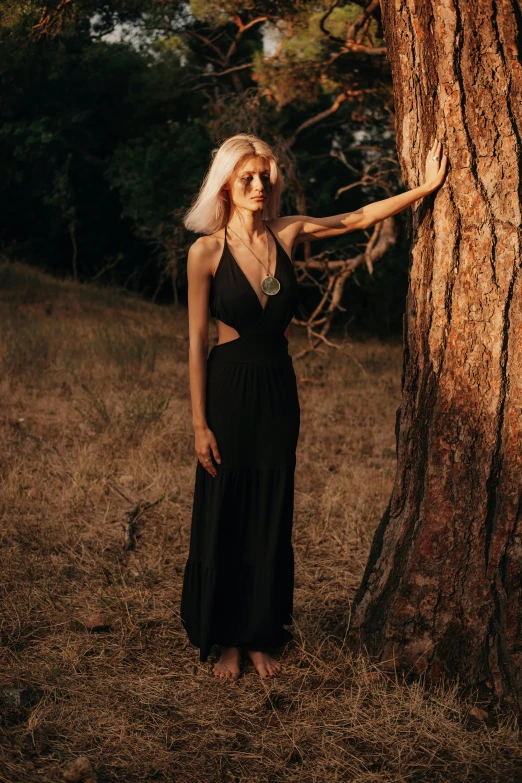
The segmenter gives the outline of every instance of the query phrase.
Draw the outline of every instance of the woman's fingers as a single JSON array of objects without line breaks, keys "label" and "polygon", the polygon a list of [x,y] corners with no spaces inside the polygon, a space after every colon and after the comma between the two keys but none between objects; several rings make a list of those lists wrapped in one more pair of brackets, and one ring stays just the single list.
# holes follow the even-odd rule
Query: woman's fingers
[{"label": "woman's fingers", "polygon": [[435,140],[428,154],[426,164],[426,170],[425,174],[427,182],[435,183],[438,187],[444,179],[448,157],[445,152],[441,157],[442,147],[442,142],[436,139]]},{"label": "woman's fingers", "polygon": [[210,441],[210,447],[212,451],[213,456],[215,460],[218,464],[221,464],[221,459],[216,440],[214,439]]},{"label": "woman's fingers", "polygon": [[199,461],[204,468],[208,473],[214,477],[217,475],[217,471],[216,466],[213,461],[212,456],[214,456],[214,460],[220,464],[220,460],[216,442],[214,440],[214,444],[211,443],[212,451],[208,447],[205,451],[198,453],[198,457]]},{"label": "woman's fingers", "polygon": [[207,447],[200,450],[196,450],[197,455],[200,463],[204,469],[212,475],[215,475],[215,467],[212,462],[210,449],[207,445]]},{"label": "woman's fingers", "polygon": [[444,179],[446,173],[447,163],[448,158],[445,152],[439,162],[440,165],[437,176],[437,181],[441,184]]},{"label": "woman's fingers", "polygon": [[201,434],[199,431],[196,435],[196,454],[201,465],[211,476],[215,477],[217,473],[216,463],[220,465],[221,459],[216,440],[212,432],[207,427]]},{"label": "woman's fingers", "polygon": [[211,476],[215,477],[217,473],[216,469],[211,458],[210,450],[203,455],[199,460],[204,468]]}]

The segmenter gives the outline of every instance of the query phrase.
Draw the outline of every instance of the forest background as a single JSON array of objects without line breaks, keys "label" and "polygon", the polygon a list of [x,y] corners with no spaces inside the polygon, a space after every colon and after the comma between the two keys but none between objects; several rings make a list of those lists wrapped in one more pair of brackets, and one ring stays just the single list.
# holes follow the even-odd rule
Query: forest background
[{"label": "forest background", "polygon": [[[503,714],[497,694],[514,695],[520,664],[519,596],[520,356],[519,199],[518,21],[507,4],[444,4],[435,21],[425,3],[401,11],[384,0],[385,47],[379,2],[174,2],[170,0],[4,0],[0,14],[2,229],[0,236],[0,440],[0,783],[179,781],[185,783],[509,783],[522,779],[519,716]],[[450,155],[449,180],[435,196],[365,232],[297,247],[294,261],[300,284],[300,320],[329,328],[342,350],[310,350],[310,329],[291,328],[302,421],[297,457],[294,530],[295,574],[294,642],[281,654],[283,676],[264,683],[246,660],[233,688],[216,680],[188,641],[179,617],[182,576],[188,550],[196,460],[190,415],[185,258],[194,236],[182,228],[182,215],[195,196],[217,143],[240,130],[256,133],[274,146],[287,183],[281,211],[318,216],[350,211],[419,183],[420,163],[436,132]],[[370,631],[379,624],[381,638],[406,642],[375,662],[347,638],[354,604],[365,607]],[[398,652],[415,663],[397,668]]]},{"label": "forest background", "polygon": [[[0,105],[2,217],[1,245],[5,254],[61,276],[114,285],[164,304],[186,298],[186,251],[196,236],[182,228],[182,216],[193,200],[209,164],[212,149],[229,135],[249,131],[268,141],[278,154],[286,183],[281,214],[303,213],[320,216],[350,211],[403,189],[396,156],[391,75],[383,41],[378,3],[370,3],[367,18],[360,16],[364,4],[313,2],[215,2],[211,0],[119,0],[110,4],[96,0],[56,0],[47,4],[35,0],[25,3],[5,2],[0,23],[0,69],[3,99]],[[385,336],[401,333],[408,274],[408,240],[404,214],[395,221],[402,229],[377,257],[381,264],[356,263],[343,280],[333,326]],[[302,270],[299,320],[307,320],[329,283],[321,267],[325,261],[345,261],[364,255],[372,233],[360,231],[332,242],[314,243],[315,271]],[[295,258],[303,258],[307,250],[301,246]]]}]

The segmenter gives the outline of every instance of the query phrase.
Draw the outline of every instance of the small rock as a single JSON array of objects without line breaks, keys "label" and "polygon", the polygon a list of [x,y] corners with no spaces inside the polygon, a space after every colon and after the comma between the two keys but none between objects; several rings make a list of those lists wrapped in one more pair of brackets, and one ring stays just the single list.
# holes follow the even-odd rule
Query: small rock
[{"label": "small rock", "polygon": [[27,708],[33,706],[43,695],[40,690],[27,688],[5,687],[0,688],[0,706],[9,709]]},{"label": "small rock", "polygon": [[37,487],[32,487],[28,492],[28,496],[32,499],[34,499],[39,500],[43,498],[43,494],[41,490]]},{"label": "small rock", "polygon": [[473,707],[470,711],[469,715],[473,717],[477,720],[481,722],[486,722],[489,718],[489,713],[486,711],[478,707]]},{"label": "small rock", "polygon": [[380,672],[376,671],[365,672],[365,677],[367,681],[372,682],[378,682],[383,680],[383,676]]},{"label": "small rock", "polygon": [[219,736],[226,738],[236,739],[238,735],[237,730],[231,730],[214,727],[213,732]]},{"label": "small rock", "polygon": [[103,630],[109,627],[110,624],[106,614],[101,613],[97,613],[89,616],[81,621],[85,628],[91,632],[96,631]]},{"label": "small rock", "polygon": [[63,779],[69,783],[96,783],[96,774],[88,757],[84,756],[78,758],[67,766],[63,773]]}]

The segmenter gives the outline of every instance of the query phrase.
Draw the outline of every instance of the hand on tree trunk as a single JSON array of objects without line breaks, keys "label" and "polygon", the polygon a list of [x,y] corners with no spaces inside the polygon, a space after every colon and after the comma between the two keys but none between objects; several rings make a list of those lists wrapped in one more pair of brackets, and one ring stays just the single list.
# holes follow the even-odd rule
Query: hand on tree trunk
[{"label": "hand on tree trunk", "polygon": [[442,184],[445,176],[447,165],[447,154],[445,153],[441,156],[442,146],[441,142],[436,139],[428,153],[425,169],[425,184],[431,193],[434,191]]}]

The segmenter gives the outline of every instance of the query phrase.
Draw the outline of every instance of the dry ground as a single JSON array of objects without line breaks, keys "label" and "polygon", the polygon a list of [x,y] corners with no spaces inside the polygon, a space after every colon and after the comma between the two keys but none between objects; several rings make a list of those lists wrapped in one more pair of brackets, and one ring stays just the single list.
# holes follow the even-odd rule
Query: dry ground
[{"label": "dry ground", "polygon": [[[401,344],[368,340],[347,345],[347,354],[332,351],[296,362],[302,413],[296,484],[295,544],[296,568],[294,643],[282,653],[283,675],[270,683],[262,682],[249,665],[235,686],[216,681],[186,639],[179,620],[180,586],[187,551],[195,464],[187,374],[187,317],[110,291],[60,282],[17,264],[0,265],[1,311],[1,530],[0,687],[34,690],[32,707],[1,710],[0,782],[57,783],[72,760],[87,755],[96,771],[98,782],[261,783],[400,783],[514,781],[522,779],[522,754],[514,721],[496,716],[485,724],[470,716],[474,701],[461,699],[451,687],[425,691],[420,683],[408,685],[387,677],[344,643],[351,597],[359,583],[374,529],[389,499],[395,472],[394,415],[400,401]],[[134,503],[162,500],[139,517],[136,549],[124,549],[124,525]],[[107,628],[90,632],[83,623],[90,615],[104,613]],[[294,331],[289,344],[294,355],[303,345],[303,335]]]}]

